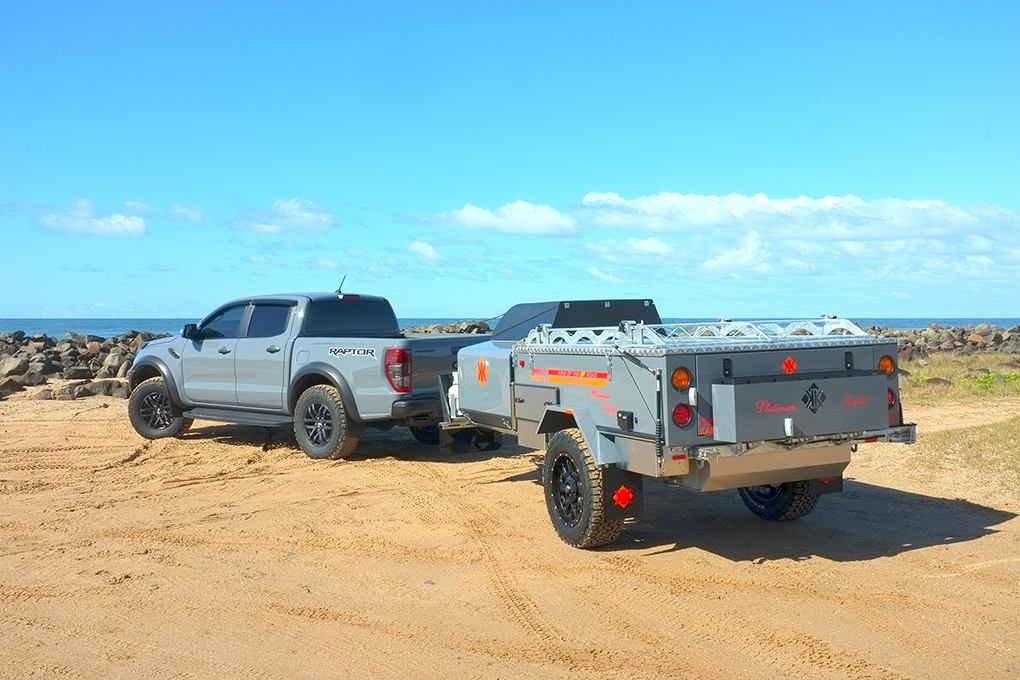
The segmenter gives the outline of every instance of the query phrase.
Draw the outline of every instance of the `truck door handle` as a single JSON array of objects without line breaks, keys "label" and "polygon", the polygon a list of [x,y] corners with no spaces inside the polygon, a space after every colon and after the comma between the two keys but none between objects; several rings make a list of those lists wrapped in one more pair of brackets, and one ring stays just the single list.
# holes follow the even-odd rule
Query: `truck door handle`
[{"label": "truck door handle", "polygon": [[227,354],[231,352],[231,349],[227,347],[222,347],[217,351],[221,354]]},{"label": "truck door handle", "polygon": [[268,347],[267,346],[266,351],[270,353],[276,353],[282,350],[281,349],[281,348],[275,345],[272,345]]}]

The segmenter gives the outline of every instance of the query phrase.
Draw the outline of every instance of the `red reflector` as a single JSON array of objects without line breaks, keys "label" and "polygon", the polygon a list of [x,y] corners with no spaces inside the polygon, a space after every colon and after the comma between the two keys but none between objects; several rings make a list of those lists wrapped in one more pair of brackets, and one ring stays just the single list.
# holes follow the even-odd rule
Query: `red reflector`
[{"label": "red reflector", "polygon": [[614,501],[615,505],[625,508],[633,502],[634,496],[633,492],[629,488],[622,486],[614,493]]},{"label": "red reflector", "polygon": [[865,440],[866,443],[874,443],[878,441],[877,437],[875,438],[870,438]]},{"label": "red reflector", "polygon": [[690,423],[692,416],[692,412],[689,406],[685,404],[679,404],[674,408],[672,416],[674,423],[678,426],[683,427]]},{"label": "red reflector", "polygon": [[677,455],[673,456],[673,460],[683,460],[687,458],[688,457],[684,454],[680,454],[682,455]]}]

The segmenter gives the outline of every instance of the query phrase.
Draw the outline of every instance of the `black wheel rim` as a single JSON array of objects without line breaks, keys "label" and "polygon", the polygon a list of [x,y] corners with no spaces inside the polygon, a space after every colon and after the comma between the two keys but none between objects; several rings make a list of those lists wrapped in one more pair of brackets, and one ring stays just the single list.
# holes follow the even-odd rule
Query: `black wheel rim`
[{"label": "black wheel rim", "polygon": [[750,496],[761,503],[767,503],[777,498],[780,493],[780,487],[768,485],[758,486],[748,487],[747,491]]},{"label": "black wheel rim", "polygon": [[572,527],[576,526],[580,521],[583,509],[583,500],[580,476],[572,459],[567,456],[562,456],[556,460],[553,472],[553,493],[557,512],[562,522],[566,525]]},{"label": "black wheel rim", "polygon": [[330,412],[326,405],[319,403],[312,403],[307,408],[303,420],[306,435],[309,441],[315,446],[321,446],[327,443],[330,439],[333,429],[333,420]]},{"label": "black wheel rim", "polygon": [[172,406],[169,398],[166,394],[159,392],[153,392],[144,397],[140,406],[139,412],[143,420],[147,426],[155,430],[160,430],[168,428],[172,423],[173,419]]}]

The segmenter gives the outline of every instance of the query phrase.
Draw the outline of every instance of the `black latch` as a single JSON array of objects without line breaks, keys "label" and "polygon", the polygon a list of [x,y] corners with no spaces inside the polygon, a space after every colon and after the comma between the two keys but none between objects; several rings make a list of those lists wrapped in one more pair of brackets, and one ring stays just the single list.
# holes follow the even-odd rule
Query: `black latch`
[{"label": "black latch", "polygon": [[634,427],[634,416],[633,412],[627,411],[617,411],[617,420],[618,428],[625,431],[633,431]]},{"label": "black latch", "polygon": [[723,361],[723,373],[724,377],[728,378],[732,377],[732,363],[731,359],[725,358]]},{"label": "black latch", "polygon": [[853,370],[854,360],[852,352],[847,351],[844,356],[845,360],[845,368],[848,370]]}]

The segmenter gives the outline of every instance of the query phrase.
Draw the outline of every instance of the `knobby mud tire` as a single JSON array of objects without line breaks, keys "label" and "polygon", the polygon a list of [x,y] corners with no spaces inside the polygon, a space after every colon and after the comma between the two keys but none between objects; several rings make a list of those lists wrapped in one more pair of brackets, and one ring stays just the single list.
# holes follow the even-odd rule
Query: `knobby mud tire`
[{"label": "knobby mud tire", "polygon": [[588,549],[606,545],[618,539],[623,530],[624,520],[606,520],[603,502],[604,481],[602,471],[597,467],[579,430],[572,428],[557,432],[550,438],[542,470],[542,478],[548,512],[554,527],[562,540],[573,547]]},{"label": "knobby mud tire", "polygon": [[184,417],[181,409],[172,402],[168,390],[162,377],[154,377],[143,382],[132,391],[128,401],[128,409],[129,419],[134,429],[142,436],[148,439],[156,439],[176,436],[186,430],[192,421]]},{"label": "knobby mud tire", "polygon": [[820,496],[812,492],[808,481],[797,481],[771,486],[745,487],[738,489],[744,503],[754,514],[763,519],[771,521],[791,521],[804,516],[816,507]]},{"label": "knobby mud tire", "polygon": [[348,420],[343,402],[338,390],[331,385],[319,384],[308,388],[299,397],[294,411],[293,424],[295,437],[299,446],[308,457],[315,459],[341,459],[350,455],[358,445],[359,438],[351,436]]}]

